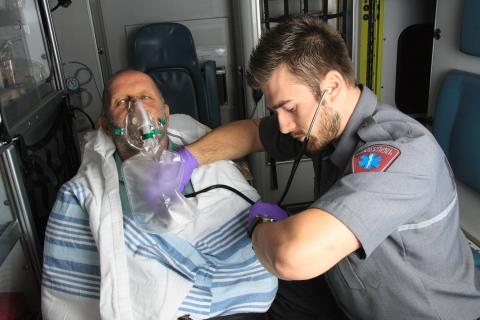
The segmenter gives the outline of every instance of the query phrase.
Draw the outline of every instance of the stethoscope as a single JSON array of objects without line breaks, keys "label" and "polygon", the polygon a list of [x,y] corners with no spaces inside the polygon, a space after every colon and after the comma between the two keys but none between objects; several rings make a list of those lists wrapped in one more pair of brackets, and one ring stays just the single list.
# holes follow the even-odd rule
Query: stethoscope
[{"label": "stethoscope", "polygon": [[[321,106],[324,100],[325,95],[331,92],[331,88],[326,88],[328,89],[323,90],[321,94],[320,99],[316,107],[315,112],[310,123],[309,128],[306,135],[304,139],[300,150],[294,160],[290,174],[286,185],[283,193],[279,200],[278,199],[277,205],[280,206],[287,195],[300,161],[303,156],[307,146],[319,112]],[[222,188],[227,189],[235,193],[241,197],[252,205],[256,203],[241,192],[229,186],[221,184],[216,184],[195,192],[185,195],[185,197],[189,198],[208,191],[218,188]]]},{"label": "stethoscope", "polygon": [[301,148],[293,162],[292,168],[283,193],[277,203],[280,207],[288,192],[301,159],[303,156],[309,141],[312,130],[314,126],[322,103],[326,94],[331,92],[331,88],[326,88],[328,89],[323,90],[321,94],[320,100],[317,106],[306,135],[303,141]]}]

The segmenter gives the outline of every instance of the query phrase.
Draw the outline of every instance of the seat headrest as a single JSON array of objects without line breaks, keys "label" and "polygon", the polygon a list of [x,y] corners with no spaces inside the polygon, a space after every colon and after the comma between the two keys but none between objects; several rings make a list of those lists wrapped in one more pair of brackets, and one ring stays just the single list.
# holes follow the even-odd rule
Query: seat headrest
[{"label": "seat headrest", "polygon": [[178,23],[166,22],[164,23],[157,23],[144,26],[137,31],[134,37],[134,49],[133,60],[134,68],[145,72],[152,68],[156,68],[166,66],[180,66],[190,68],[196,68],[198,63],[192,35],[188,28]]}]

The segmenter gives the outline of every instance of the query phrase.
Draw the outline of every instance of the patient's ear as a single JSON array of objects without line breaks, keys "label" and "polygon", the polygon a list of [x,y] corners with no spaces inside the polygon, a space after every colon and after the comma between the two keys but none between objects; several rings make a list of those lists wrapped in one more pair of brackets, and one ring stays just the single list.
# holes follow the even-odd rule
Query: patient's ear
[{"label": "patient's ear", "polygon": [[167,129],[169,125],[169,106],[170,105],[166,104],[164,106],[164,114],[166,125]]},{"label": "patient's ear", "polygon": [[99,125],[102,129],[108,136],[112,137],[113,135],[111,128],[111,127],[107,118],[103,115],[100,115],[97,121]]}]

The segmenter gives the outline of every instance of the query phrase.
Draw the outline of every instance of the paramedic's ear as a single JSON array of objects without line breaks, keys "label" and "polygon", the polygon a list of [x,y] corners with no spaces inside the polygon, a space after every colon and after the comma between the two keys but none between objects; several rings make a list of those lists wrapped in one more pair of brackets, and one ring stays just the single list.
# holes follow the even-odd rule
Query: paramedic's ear
[{"label": "paramedic's ear", "polygon": [[319,84],[320,88],[325,88],[321,91],[323,95],[327,94],[328,95],[329,103],[331,99],[335,100],[335,99],[338,94],[338,90],[336,89],[340,89],[344,83],[345,82],[342,75],[338,71],[334,70],[329,70],[326,74],[322,79],[319,79]]}]

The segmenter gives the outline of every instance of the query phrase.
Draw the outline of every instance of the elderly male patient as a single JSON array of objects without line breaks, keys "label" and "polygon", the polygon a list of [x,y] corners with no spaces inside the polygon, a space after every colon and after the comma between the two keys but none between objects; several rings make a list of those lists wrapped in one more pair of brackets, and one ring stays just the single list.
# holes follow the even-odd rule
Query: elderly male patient
[{"label": "elderly male patient", "polygon": [[[62,187],[50,216],[45,237],[42,289],[42,312],[45,319],[203,319],[245,313],[245,319],[253,319],[250,315],[265,312],[274,298],[277,288],[277,280],[261,266],[254,254],[246,230],[248,202],[228,190],[216,189],[187,199],[196,216],[178,232],[149,232],[139,226],[133,216],[123,177],[122,164],[138,152],[127,143],[125,136],[121,134],[127,116],[128,102],[142,100],[145,111],[168,132],[168,138],[162,140],[164,148],[181,153],[181,145],[190,143],[206,133],[207,129],[190,117],[183,115],[169,115],[169,107],[164,101],[156,85],[148,75],[137,71],[127,70],[116,74],[106,88],[104,100],[104,114],[99,118],[100,129],[87,134],[80,168],[76,176]],[[195,169],[190,180],[184,181],[186,193],[215,184],[227,184],[237,189],[254,201],[260,198],[231,162],[221,161]]]}]

